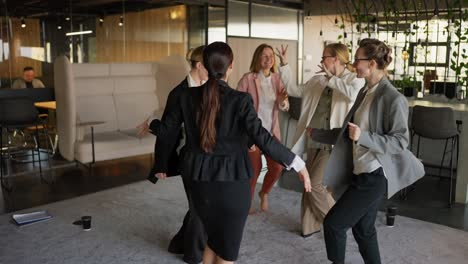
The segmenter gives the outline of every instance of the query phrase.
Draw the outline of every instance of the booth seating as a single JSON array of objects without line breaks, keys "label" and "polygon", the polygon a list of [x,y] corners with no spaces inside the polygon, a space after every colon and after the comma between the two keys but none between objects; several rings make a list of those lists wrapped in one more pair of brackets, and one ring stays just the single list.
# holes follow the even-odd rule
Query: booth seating
[{"label": "booth seating", "polygon": [[85,164],[90,162],[108,160],[150,153],[154,151],[155,136],[150,134],[142,138],[136,136],[136,126],[150,116],[160,117],[165,105],[169,91],[177,85],[188,74],[188,66],[183,57],[169,57],[160,62],[152,63],[71,64],[65,56],[57,58],[54,64],[57,108],[57,126],[59,138],[59,150],[64,158],[71,161],[75,160]]}]

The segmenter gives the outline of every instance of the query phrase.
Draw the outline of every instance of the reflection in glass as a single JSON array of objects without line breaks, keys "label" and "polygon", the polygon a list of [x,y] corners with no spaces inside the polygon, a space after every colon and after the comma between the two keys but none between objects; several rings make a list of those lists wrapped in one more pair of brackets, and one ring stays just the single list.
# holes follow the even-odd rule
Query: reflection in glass
[{"label": "reflection in glass", "polygon": [[249,6],[248,3],[236,1],[229,1],[228,6],[228,35],[233,36],[249,36],[249,20],[248,16],[249,14],[248,10]]},{"label": "reflection in glass", "polygon": [[298,40],[298,11],[262,5],[252,4],[251,36],[254,37],[268,38]]},{"label": "reflection in glass", "polygon": [[187,7],[188,17],[188,48],[195,48],[205,44],[206,36],[206,32],[205,27],[207,18],[205,6],[199,5],[192,5]]},{"label": "reflection in glass", "polygon": [[20,56],[44,62],[45,60],[45,55],[44,48],[38,47],[20,47]]},{"label": "reflection in glass", "polygon": [[216,7],[210,6],[208,10],[208,43],[206,44],[209,44],[216,41],[220,41],[224,42],[226,41],[225,12],[225,8],[223,7]]}]

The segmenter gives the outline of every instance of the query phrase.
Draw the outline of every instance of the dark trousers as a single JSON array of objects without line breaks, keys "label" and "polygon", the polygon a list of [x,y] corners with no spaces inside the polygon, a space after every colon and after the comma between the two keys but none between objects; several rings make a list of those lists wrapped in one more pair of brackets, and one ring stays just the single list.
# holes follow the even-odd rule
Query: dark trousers
[{"label": "dark trousers", "polygon": [[182,176],[184,188],[186,193],[189,205],[189,209],[184,217],[183,224],[180,229],[171,241],[168,250],[173,253],[184,254],[183,260],[187,263],[193,264],[202,262],[203,254],[207,239],[207,236],[202,223],[194,208],[191,200],[190,181],[185,180]]},{"label": "dark trousers", "polygon": [[351,227],[355,239],[358,244],[360,253],[363,258],[365,263],[379,264],[381,263],[376,231],[375,226],[375,222],[378,209],[381,199],[385,193],[387,184],[382,167],[370,173],[365,173],[353,176],[352,182],[345,192],[331,209],[324,220],[324,231],[327,254],[329,260],[333,262],[344,263],[347,237],[346,232]]}]

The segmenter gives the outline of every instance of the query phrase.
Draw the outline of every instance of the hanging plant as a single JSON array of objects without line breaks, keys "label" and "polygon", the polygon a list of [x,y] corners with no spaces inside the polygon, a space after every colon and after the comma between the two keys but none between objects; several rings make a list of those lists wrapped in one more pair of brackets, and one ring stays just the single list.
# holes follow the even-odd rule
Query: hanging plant
[{"label": "hanging plant", "polygon": [[450,60],[450,69],[454,71],[456,78],[456,82],[458,86],[468,86],[468,50],[461,47],[461,43],[468,43],[468,28],[463,28],[463,24],[467,21],[468,17],[468,9],[463,10],[461,7],[461,2],[459,1],[454,2],[459,5],[459,19],[455,19],[453,25],[455,30],[454,35],[458,38],[454,43],[454,51],[451,53],[452,57]]}]

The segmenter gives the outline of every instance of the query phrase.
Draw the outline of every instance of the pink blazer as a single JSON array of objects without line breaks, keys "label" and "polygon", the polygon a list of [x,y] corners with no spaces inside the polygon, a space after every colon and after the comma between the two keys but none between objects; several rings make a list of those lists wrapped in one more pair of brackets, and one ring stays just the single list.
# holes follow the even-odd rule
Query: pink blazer
[{"label": "pink blazer", "polygon": [[[247,92],[252,96],[255,109],[258,113],[259,102],[259,98],[261,95],[260,79],[258,78],[257,73],[250,72],[243,75],[238,84],[237,89],[238,91]],[[275,138],[280,142],[281,137],[278,118],[278,110],[287,111],[289,108],[289,102],[286,102],[285,108],[280,108],[281,103],[278,98],[280,93],[286,92],[285,88],[282,82],[278,73],[272,73],[272,85],[276,92],[277,98],[276,103],[273,109],[272,122],[272,133]]]}]

